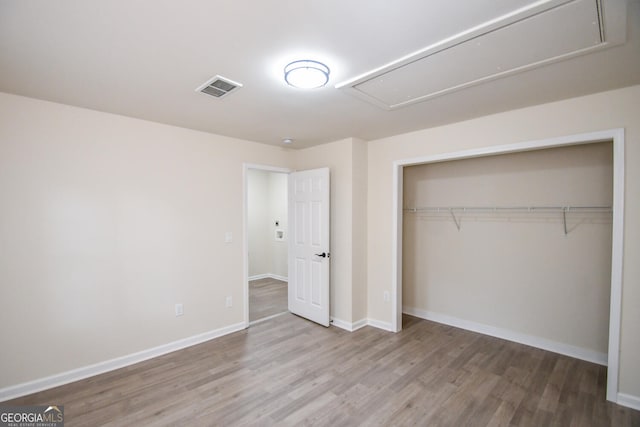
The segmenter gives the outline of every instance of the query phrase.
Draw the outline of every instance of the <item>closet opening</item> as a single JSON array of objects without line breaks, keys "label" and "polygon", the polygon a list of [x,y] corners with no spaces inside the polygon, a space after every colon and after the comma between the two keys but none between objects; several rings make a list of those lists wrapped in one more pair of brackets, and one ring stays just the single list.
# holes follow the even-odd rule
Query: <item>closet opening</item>
[{"label": "closet opening", "polygon": [[617,401],[622,262],[623,168],[623,129],[404,160],[395,163],[394,255],[393,330],[401,330],[403,313],[526,344],[607,366],[607,400]]}]

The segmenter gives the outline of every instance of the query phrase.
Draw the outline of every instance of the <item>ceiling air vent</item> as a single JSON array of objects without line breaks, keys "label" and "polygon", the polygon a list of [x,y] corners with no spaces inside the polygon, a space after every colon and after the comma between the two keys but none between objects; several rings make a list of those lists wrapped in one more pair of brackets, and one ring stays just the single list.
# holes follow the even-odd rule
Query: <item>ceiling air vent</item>
[{"label": "ceiling air vent", "polygon": [[214,97],[219,98],[223,97],[233,91],[237,89],[242,87],[242,84],[235,82],[231,80],[218,75],[216,75],[200,86],[196,88],[196,92],[200,92]]}]

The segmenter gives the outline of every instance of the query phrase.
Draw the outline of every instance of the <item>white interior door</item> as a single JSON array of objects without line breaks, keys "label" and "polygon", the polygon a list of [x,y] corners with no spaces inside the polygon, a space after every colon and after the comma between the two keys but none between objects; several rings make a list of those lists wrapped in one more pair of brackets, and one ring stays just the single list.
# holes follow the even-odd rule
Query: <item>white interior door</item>
[{"label": "white interior door", "polygon": [[288,181],[289,213],[288,217],[290,234],[289,241],[288,274],[288,307],[290,312],[325,326],[330,326],[330,299],[329,283],[330,261],[330,180],[329,167],[291,173]]}]

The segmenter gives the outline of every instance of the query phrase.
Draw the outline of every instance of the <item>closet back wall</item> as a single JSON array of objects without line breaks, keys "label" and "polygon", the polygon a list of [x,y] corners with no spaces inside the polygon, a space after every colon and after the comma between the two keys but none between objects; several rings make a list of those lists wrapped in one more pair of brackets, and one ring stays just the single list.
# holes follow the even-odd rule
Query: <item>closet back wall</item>
[{"label": "closet back wall", "polygon": [[[598,355],[597,359],[607,360],[611,260],[611,213],[568,213],[566,236],[561,212],[458,213],[459,231],[450,214],[424,214],[405,211],[403,246],[403,304],[406,312],[443,315],[571,346]],[[407,167],[404,171],[404,208],[427,206],[610,206],[612,202],[612,143],[599,143]]]}]

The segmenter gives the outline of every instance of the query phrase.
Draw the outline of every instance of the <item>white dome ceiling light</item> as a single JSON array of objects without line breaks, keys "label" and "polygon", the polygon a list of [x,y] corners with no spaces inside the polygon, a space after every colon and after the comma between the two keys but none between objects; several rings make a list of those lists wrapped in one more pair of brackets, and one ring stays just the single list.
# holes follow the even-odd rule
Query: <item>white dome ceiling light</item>
[{"label": "white dome ceiling light", "polygon": [[312,60],[298,60],[290,63],[284,68],[284,78],[288,85],[298,88],[311,89],[322,87],[326,85],[329,79],[330,70],[328,66],[320,62]]}]

